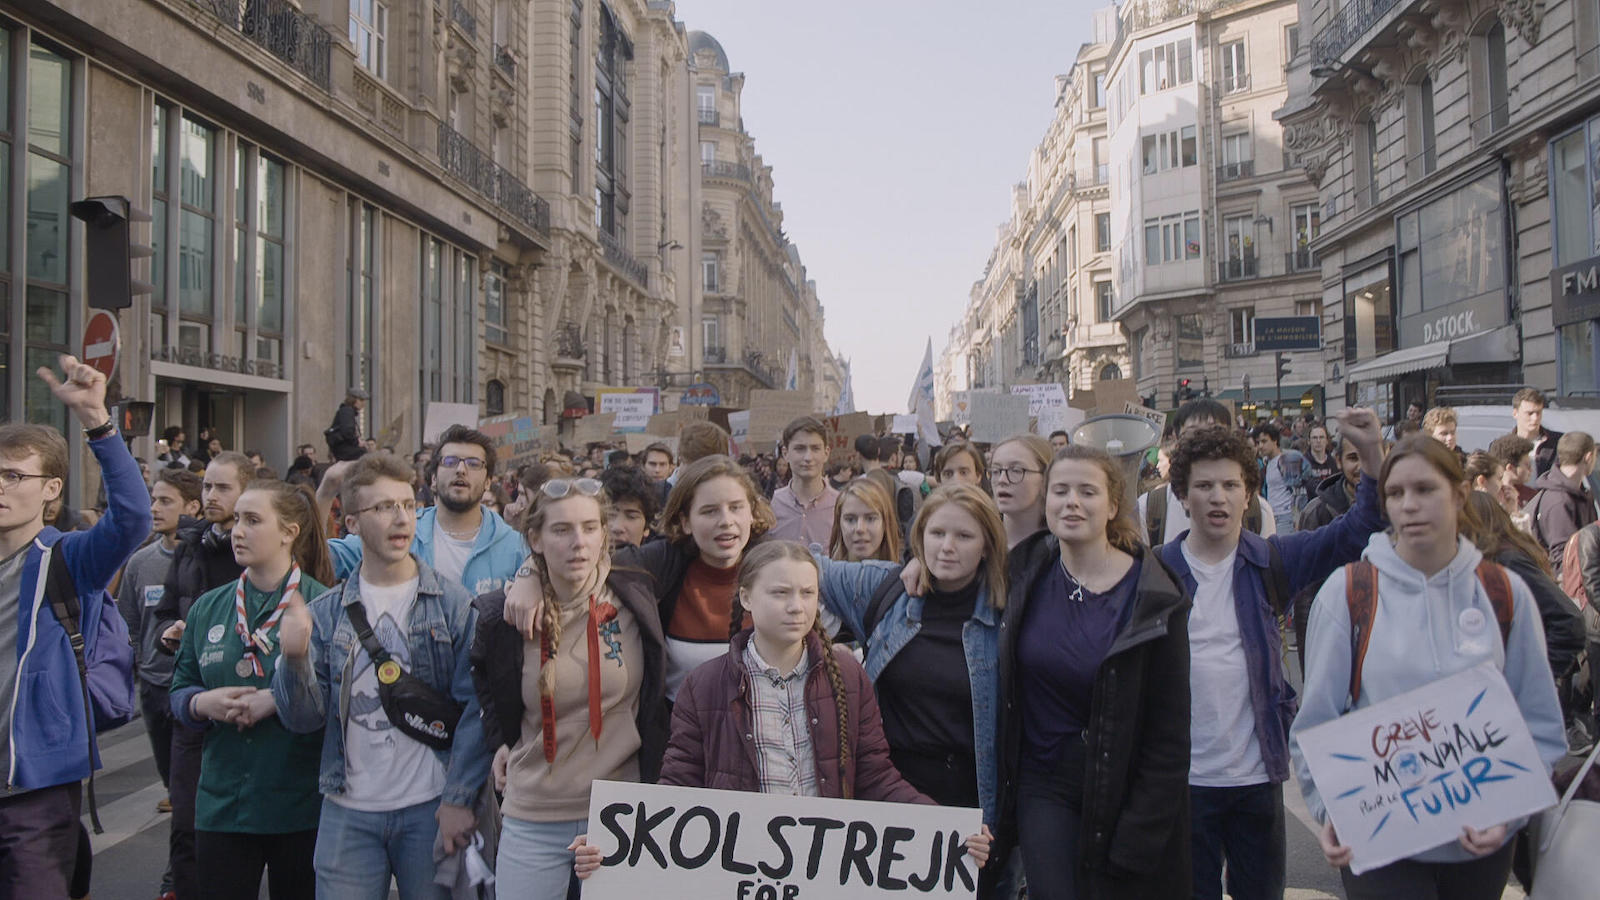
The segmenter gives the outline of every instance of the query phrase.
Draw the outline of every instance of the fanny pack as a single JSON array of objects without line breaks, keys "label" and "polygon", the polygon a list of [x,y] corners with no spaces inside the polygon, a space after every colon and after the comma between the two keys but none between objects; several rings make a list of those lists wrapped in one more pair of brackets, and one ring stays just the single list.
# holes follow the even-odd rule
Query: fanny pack
[{"label": "fanny pack", "polygon": [[391,724],[409,737],[436,750],[450,750],[464,707],[405,669],[391,656],[374,635],[362,604],[357,602],[347,605],[346,610],[361,644],[375,665],[380,702]]}]

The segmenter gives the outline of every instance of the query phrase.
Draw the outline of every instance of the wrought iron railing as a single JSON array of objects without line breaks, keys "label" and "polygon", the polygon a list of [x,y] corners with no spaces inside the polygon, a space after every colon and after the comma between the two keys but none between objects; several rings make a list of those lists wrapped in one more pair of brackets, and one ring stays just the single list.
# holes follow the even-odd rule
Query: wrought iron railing
[{"label": "wrought iron railing", "polygon": [[751,181],[751,175],[749,167],[745,165],[727,161],[702,162],[702,173],[704,177],[711,177],[743,181],[747,183]]},{"label": "wrought iron railing", "polygon": [[1219,281],[1227,282],[1255,278],[1259,273],[1258,261],[1253,251],[1247,253],[1219,261]]},{"label": "wrought iron railing", "polygon": [[720,115],[718,110],[714,108],[698,108],[698,123],[715,126],[719,125],[720,121]]},{"label": "wrought iron railing", "polygon": [[1259,355],[1254,342],[1235,342],[1224,345],[1224,358],[1233,359],[1253,357]]},{"label": "wrought iron railing", "polygon": [[215,17],[310,79],[325,90],[331,90],[332,37],[326,29],[286,0],[250,0],[242,5],[239,0],[196,0],[197,4],[211,11]]},{"label": "wrought iron railing", "polygon": [[476,39],[477,35],[477,22],[475,17],[468,9],[465,3],[460,0],[451,0],[450,5],[451,20],[460,27],[470,36]]},{"label": "wrought iron railing", "polygon": [[1240,162],[1228,163],[1218,166],[1217,171],[1217,179],[1220,182],[1228,181],[1254,176],[1254,160],[1245,160]]},{"label": "wrought iron railing", "polygon": [[494,64],[504,75],[515,81],[517,67],[516,57],[509,47],[501,44],[495,44],[493,48],[494,54]]},{"label": "wrought iron railing", "polygon": [[464,182],[511,216],[543,236],[548,236],[550,221],[550,205],[522,182],[445,122],[438,124],[438,149],[440,164],[452,175]]},{"label": "wrought iron railing", "polygon": [[597,234],[607,262],[619,270],[641,287],[647,286],[648,278],[648,267],[622,247],[615,237],[601,228]]},{"label": "wrought iron railing", "polygon": [[1372,27],[1398,4],[1401,0],[1354,0],[1342,8],[1313,38],[1310,45],[1311,60],[1316,64],[1329,59],[1339,59],[1349,47],[1364,36]]},{"label": "wrought iron railing", "polygon": [[555,355],[560,358],[573,359],[583,359],[586,355],[586,348],[582,339],[581,328],[577,322],[569,321],[562,321],[557,324],[553,336],[555,347]]},{"label": "wrought iron railing", "polygon": [[1303,247],[1286,254],[1286,272],[1292,273],[1316,270],[1319,265],[1315,252],[1308,247]]},{"label": "wrought iron railing", "polygon": [[706,364],[725,364],[727,360],[727,349],[724,347],[707,347],[703,352],[703,359]]}]

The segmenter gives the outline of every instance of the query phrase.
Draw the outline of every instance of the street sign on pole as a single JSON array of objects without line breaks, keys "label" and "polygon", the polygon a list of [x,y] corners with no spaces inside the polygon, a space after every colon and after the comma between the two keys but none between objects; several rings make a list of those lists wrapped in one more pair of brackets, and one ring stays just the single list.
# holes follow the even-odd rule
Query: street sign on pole
[{"label": "street sign on pole", "polygon": [[94,312],[90,317],[85,329],[83,343],[83,362],[105,375],[108,380],[114,377],[120,346],[120,333],[117,318],[113,313],[102,309]]}]

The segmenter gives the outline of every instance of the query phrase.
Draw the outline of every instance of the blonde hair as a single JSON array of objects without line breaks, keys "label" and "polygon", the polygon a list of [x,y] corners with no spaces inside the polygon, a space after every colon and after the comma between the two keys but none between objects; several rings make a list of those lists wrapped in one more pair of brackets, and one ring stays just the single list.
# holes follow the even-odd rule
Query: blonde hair
[{"label": "blonde hair", "polygon": [[[738,576],[738,589],[732,600],[730,614],[730,642],[742,631],[745,612],[741,598],[752,589],[761,571],[770,564],[781,561],[801,562],[809,565],[820,579],[820,566],[806,547],[795,541],[768,541],[752,549],[743,559]],[[814,617],[812,631],[822,644],[823,660],[835,701],[838,729],[839,781],[844,799],[852,799],[853,786],[849,777],[850,736],[847,694],[832,643],[819,615]]]},{"label": "blonde hair", "polygon": [[849,560],[849,554],[841,525],[845,498],[855,498],[880,515],[883,522],[883,535],[871,558],[899,563],[901,554],[899,521],[893,502],[880,484],[868,477],[861,477],[853,480],[841,489],[834,508],[832,535],[828,549],[829,557],[836,560]]},{"label": "blonde hair", "polygon": [[[1042,478],[1046,479],[1056,450],[1047,439],[1031,433],[1022,433],[1007,438],[993,446],[991,457],[997,456],[1001,448],[1013,444],[1020,445],[1041,473]],[[1045,490],[1042,485],[1036,502],[1041,523],[1044,515],[1043,509]]]},{"label": "blonde hair", "polygon": [[911,552],[924,569],[919,579],[918,594],[925,595],[933,589],[930,566],[926,555],[924,533],[930,517],[946,505],[954,505],[971,516],[978,524],[984,539],[984,555],[980,573],[987,584],[989,605],[996,610],[1004,608],[1006,599],[1007,543],[1003,522],[992,498],[980,489],[967,484],[954,483],[938,487],[929,495],[914,521],[911,532]]},{"label": "blonde hair", "polygon": [[[530,552],[531,566],[538,579],[544,601],[541,606],[539,629],[549,642],[551,663],[541,665],[539,681],[540,696],[546,698],[553,697],[555,685],[555,670],[554,659],[559,652],[561,634],[560,621],[562,606],[551,581],[547,564],[542,553]],[[605,523],[609,509],[609,501],[603,489],[598,495],[589,496],[573,490],[559,498],[552,498],[541,489],[533,490],[532,505],[525,511],[522,528],[524,539],[530,548],[546,523],[550,506],[575,499],[592,500],[597,506],[601,523]],[[602,539],[600,555],[595,571],[600,573],[610,565],[610,541]]]}]

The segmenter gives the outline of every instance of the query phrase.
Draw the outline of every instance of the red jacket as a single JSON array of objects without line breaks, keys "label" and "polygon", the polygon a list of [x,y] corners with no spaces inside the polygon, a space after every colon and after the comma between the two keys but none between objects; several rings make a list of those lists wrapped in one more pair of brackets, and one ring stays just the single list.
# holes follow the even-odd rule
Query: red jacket
[{"label": "red jacket", "polygon": [[[678,693],[660,779],[661,784],[753,792],[761,790],[751,731],[750,680],[741,657],[752,633],[748,630],[735,637],[726,656],[703,664],[688,675]],[[852,785],[852,799],[928,804],[934,802],[906,782],[891,762],[873,689],[859,662],[843,648],[835,647],[834,652],[845,687],[850,727],[850,765],[842,775]],[[806,678],[805,693],[810,720],[819,795],[833,799],[845,796],[840,782],[838,714],[825,665],[813,665]],[[823,648],[818,636],[807,637],[809,659],[820,659]]]}]

